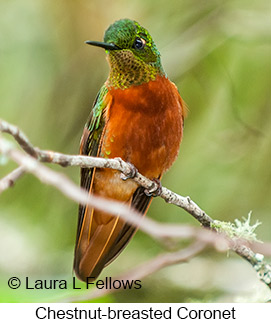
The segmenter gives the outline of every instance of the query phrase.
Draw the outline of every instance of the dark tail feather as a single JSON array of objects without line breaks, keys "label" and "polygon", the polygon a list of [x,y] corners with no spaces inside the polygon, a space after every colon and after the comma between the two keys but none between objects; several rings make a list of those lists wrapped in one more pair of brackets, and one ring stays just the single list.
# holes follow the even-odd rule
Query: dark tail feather
[{"label": "dark tail feather", "polygon": [[[82,232],[77,235],[77,244],[75,252],[74,264],[74,268],[76,275],[81,281],[86,281],[88,276],[90,281],[95,280],[99,275],[103,268],[113,261],[125,247],[135,233],[137,228],[126,223],[119,218],[113,217],[108,223],[102,224],[96,224],[94,219],[97,214],[95,210],[93,215],[91,210],[86,209],[84,214],[85,222],[82,219],[81,228]],[[144,215],[147,211],[152,199],[144,193],[144,188],[139,187],[132,196],[131,206]],[[109,215],[100,213],[98,217],[112,217]]]},{"label": "dark tail feather", "polygon": [[[125,247],[131,239],[136,232],[137,228],[126,223],[120,233],[116,242],[112,247],[109,254],[108,255],[105,266],[109,265],[120,253]],[[152,198],[152,197],[147,196],[144,192],[144,188],[143,187],[139,187],[135,192],[132,199],[131,206],[144,216],[146,213],[151,202]]]}]

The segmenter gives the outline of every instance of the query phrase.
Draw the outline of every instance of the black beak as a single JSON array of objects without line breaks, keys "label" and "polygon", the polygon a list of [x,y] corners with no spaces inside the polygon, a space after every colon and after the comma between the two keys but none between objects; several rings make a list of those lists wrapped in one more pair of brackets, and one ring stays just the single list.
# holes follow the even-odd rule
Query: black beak
[{"label": "black beak", "polygon": [[95,46],[103,48],[107,50],[116,50],[120,49],[119,47],[112,43],[108,43],[95,41],[85,41],[86,44]]}]

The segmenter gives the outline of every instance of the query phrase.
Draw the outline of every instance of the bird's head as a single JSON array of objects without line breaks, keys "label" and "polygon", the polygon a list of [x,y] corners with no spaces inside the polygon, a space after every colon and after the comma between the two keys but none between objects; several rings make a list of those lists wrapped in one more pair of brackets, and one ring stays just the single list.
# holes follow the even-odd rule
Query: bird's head
[{"label": "bird's head", "polygon": [[86,41],[87,44],[104,48],[108,54],[109,63],[111,70],[111,78],[120,78],[127,83],[124,87],[130,83],[136,85],[154,79],[157,73],[162,74],[164,73],[161,65],[160,54],[151,36],[147,30],[138,23],[129,19],[124,19],[114,22],[106,31],[104,37],[104,42]]}]

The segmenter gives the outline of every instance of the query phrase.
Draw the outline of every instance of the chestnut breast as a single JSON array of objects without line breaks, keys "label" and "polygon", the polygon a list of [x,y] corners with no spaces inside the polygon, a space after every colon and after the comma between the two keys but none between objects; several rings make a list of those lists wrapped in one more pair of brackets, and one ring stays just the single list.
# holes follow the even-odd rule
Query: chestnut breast
[{"label": "chestnut breast", "polygon": [[175,85],[165,77],[158,76],[155,81],[151,81],[138,86],[133,86],[125,90],[117,89],[110,89],[108,95],[111,95],[112,99],[111,103],[106,112],[106,128],[101,149],[101,156],[112,158],[119,157],[133,164],[141,173],[150,178],[157,178],[171,166],[178,154],[180,142],[182,137],[183,115],[182,101]]}]

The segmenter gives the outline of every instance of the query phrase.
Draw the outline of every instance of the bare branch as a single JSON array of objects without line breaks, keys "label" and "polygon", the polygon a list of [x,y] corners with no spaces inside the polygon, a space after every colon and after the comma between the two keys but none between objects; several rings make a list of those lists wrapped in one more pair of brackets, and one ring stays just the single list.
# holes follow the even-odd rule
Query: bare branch
[{"label": "bare branch", "polygon": [[[118,170],[128,177],[132,171],[131,165],[118,158],[114,159],[107,159],[77,155],[66,155],[55,152],[41,150],[33,146],[25,135],[16,127],[4,121],[0,120],[0,131],[11,134],[21,146],[29,156],[19,151],[14,149],[10,143],[4,139],[0,139],[0,152],[8,156],[17,163],[25,168],[25,170],[33,174],[43,182],[54,186],[71,199],[82,204],[86,204],[114,215],[118,215],[131,224],[139,226],[142,231],[163,242],[165,239],[174,238],[184,238],[182,239],[194,238],[205,243],[210,243],[214,245],[216,249],[225,250],[228,246],[239,255],[245,259],[251,264],[258,274],[260,279],[271,289],[271,268],[269,264],[265,263],[264,258],[261,254],[254,253],[246,244],[237,239],[228,239],[211,231],[199,230],[195,228],[165,224],[162,225],[146,217],[143,222],[141,216],[135,211],[130,209],[125,205],[112,200],[107,200],[96,196],[90,195],[84,190],[78,187],[65,176],[42,165],[38,161],[54,163],[64,166],[78,166],[86,168],[92,167],[109,168]],[[215,221],[209,216],[194,202],[188,197],[183,197],[171,191],[164,187],[162,187],[160,196],[168,203],[181,207],[193,216],[205,227],[210,228]],[[156,183],[137,172],[133,180],[148,190],[154,190],[158,188]]]},{"label": "bare branch", "polygon": [[[79,166],[83,168],[91,168],[95,167],[102,168],[108,168],[117,170],[121,172],[126,176],[130,175],[132,171],[130,164],[125,162],[119,158],[111,159],[78,155],[65,155],[57,152],[42,150],[33,147],[29,140],[24,133],[15,126],[8,123],[6,121],[0,120],[0,131],[11,134],[27,153],[36,158],[42,162],[47,162],[61,165],[62,166]],[[182,208],[192,215],[194,217],[205,227],[209,227],[213,220],[194,202],[188,197],[184,197],[175,193],[164,187],[162,187],[159,196],[164,199],[168,203],[173,204]],[[159,188],[156,182],[149,179],[141,174],[137,172],[133,178],[134,181],[148,190],[155,190]]]},{"label": "bare branch", "polygon": [[227,250],[229,243],[223,235],[218,235],[216,232],[187,226],[165,224],[161,224],[147,217],[142,218],[141,214],[122,203],[97,196],[91,195],[85,190],[77,186],[66,176],[43,165],[36,159],[16,149],[5,139],[0,137],[0,153],[6,155],[18,164],[24,167],[25,171],[29,172],[36,176],[41,182],[54,186],[66,196],[76,202],[84,205],[88,205],[116,216],[120,216],[126,221],[135,226],[139,226],[141,230],[148,234],[154,238],[163,242],[168,239],[177,238],[188,239],[195,238],[200,241],[213,244],[216,249],[223,250]]},{"label": "bare branch", "polygon": [[7,122],[1,119],[0,120],[0,132],[8,133],[9,134],[13,136],[14,138],[19,144],[25,152],[32,156],[37,158],[37,153],[35,149],[26,136],[18,127]]},{"label": "bare branch", "polygon": [[244,259],[248,261],[252,266],[257,273],[258,276],[260,280],[264,283],[271,289],[271,265],[265,262],[263,254],[255,253],[249,248],[247,246],[239,244],[232,248],[233,251]]},{"label": "bare branch", "polygon": [[25,172],[24,167],[22,166],[20,166],[7,175],[0,180],[0,194],[5,190],[13,186],[16,180],[17,181]]}]

